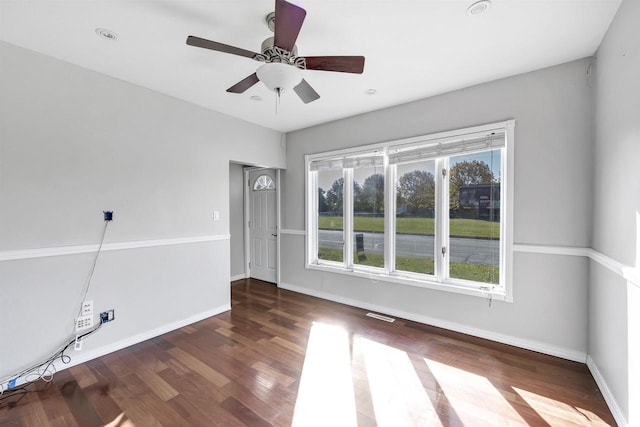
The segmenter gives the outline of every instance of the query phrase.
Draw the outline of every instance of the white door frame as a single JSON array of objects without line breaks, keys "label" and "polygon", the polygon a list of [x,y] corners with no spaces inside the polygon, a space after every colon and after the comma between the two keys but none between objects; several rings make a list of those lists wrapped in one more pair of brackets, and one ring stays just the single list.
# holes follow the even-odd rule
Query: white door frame
[{"label": "white door frame", "polygon": [[280,169],[268,167],[245,167],[244,170],[244,233],[244,242],[245,270],[247,279],[251,277],[250,264],[250,230],[249,226],[250,210],[251,209],[250,202],[251,187],[250,186],[250,172],[262,170],[275,170],[276,200],[276,285],[279,286],[281,281],[280,272],[280,258],[281,246],[280,241],[281,237],[280,228],[281,222],[280,203],[281,199],[280,186]]}]

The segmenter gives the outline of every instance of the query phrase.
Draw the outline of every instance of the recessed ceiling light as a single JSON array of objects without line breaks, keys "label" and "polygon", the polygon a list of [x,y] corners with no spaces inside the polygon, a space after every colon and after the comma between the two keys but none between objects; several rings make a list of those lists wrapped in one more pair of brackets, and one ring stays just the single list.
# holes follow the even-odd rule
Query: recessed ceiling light
[{"label": "recessed ceiling light", "polygon": [[96,31],[95,29],[96,34],[102,38],[113,41],[117,40],[118,37],[117,34],[110,30],[103,28],[96,28]]},{"label": "recessed ceiling light", "polygon": [[487,11],[490,7],[492,3],[488,0],[480,0],[470,5],[467,10],[467,14],[472,16],[476,16],[482,14]]},{"label": "recessed ceiling light", "polygon": [[376,89],[370,88],[372,89],[367,89],[365,92],[365,94],[369,95],[373,95],[377,93]]},{"label": "recessed ceiling light", "polygon": [[253,101],[262,101],[262,97],[257,95],[253,95],[255,96],[251,96],[250,99]]}]

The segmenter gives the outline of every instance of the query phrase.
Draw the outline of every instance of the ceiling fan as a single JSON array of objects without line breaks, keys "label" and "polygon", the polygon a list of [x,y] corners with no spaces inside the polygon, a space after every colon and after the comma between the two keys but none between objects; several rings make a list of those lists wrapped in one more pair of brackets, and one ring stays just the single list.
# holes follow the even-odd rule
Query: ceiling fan
[{"label": "ceiling fan", "polygon": [[292,88],[305,104],[317,100],[320,96],[302,76],[300,70],[317,70],[362,74],[365,58],[361,56],[297,56],[297,48],[295,43],[305,18],[307,12],[302,8],[284,0],[275,0],[275,12],[271,12],[266,18],[268,27],[274,32],[274,37],[267,38],[262,44],[261,53],[251,51],[194,36],[188,36],[186,43],[189,45],[245,57],[264,63],[258,70],[226,90],[231,93],[242,93],[260,81],[264,83],[269,89],[274,91],[279,99],[282,92]]}]

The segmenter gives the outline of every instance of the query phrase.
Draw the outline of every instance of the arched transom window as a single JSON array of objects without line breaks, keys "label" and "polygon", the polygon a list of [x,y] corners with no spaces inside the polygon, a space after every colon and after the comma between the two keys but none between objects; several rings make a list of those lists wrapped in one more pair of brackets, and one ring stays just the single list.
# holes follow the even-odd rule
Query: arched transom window
[{"label": "arched transom window", "polygon": [[254,184],[253,189],[255,191],[274,190],[275,188],[275,184],[273,180],[270,176],[266,175],[260,175],[256,180]]}]

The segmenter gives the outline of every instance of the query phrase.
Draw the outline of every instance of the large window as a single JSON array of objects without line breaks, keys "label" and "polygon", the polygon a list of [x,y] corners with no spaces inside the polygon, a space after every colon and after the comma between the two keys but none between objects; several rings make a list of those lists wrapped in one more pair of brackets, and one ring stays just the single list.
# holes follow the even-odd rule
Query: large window
[{"label": "large window", "polygon": [[310,155],[306,157],[307,175],[307,268],[327,269],[336,272],[419,286],[507,300],[511,299],[511,252],[512,154],[514,121],[499,123],[352,149]]}]

